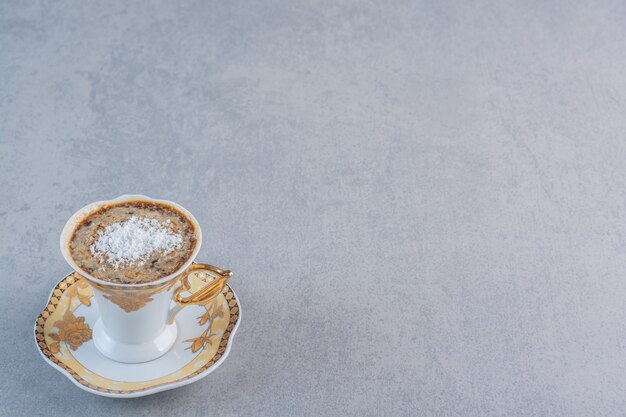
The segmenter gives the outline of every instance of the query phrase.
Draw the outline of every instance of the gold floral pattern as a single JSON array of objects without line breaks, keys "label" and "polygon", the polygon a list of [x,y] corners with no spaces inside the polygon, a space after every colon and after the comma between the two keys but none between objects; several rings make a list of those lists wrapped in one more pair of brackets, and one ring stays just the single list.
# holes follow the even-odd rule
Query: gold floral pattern
[{"label": "gold floral pattern", "polygon": [[133,292],[119,292],[106,295],[104,297],[112,302],[118,306],[126,312],[131,312],[136,311],[140,309],[146,305],[150,301],[152,301],[152,294],[144,294]]},{"label": "gold floral pattern", "polygon": [[[148,285],[137,288],[120,287],[115,285],[104,285],[91,281],[90,284],[106,295],[103,296],[126,312],[134,312],[144,307],[149,302],[153,300],[153,296],[165,290],[170,291],[173,286],[181,279],[179,275],[168,282],[152,285]],[[79,280],[76,282],[81,282],[82,288],[88,287],[87,279],[75,272],[72,274]],[[72,286],[67,290],[72,292]]]},{"label": "gold floral pattern", "polygon": [[191,345],[185,349],[191,349],[192,352],[195,353],[200,350],[202,350],[208,345],[212,346],[212,342],[211,338],[218,334],[209,333],[211,330],[211,326],[208,326],[204,332],[198,337],[190,339],[185,340],[185,342],[191,342]]},{"label": "gold floral pattern", "polygon": [[220,308],[216,301],[211,301],[208,306],[204,306],[206,311],[203,315],[198,318],[200,325],[205,325],[208,320],[212,320],[216,318],[223,318],[223,312]]},{"label": "gold floral pattern", "polygon": [[192,344],[185,349],[190,349],[194,353],[200,350],[203,350],[207,345],[212,346],[212,342],[211,337],[218,335],[214,333],[213,334],[211,329],[215,318],[224,318],[223,311],[215,300],[204,306],[206,311],[202,316],[198,317],[200,325],[205,325],[209,320],[209,326],[205,329],[201,335],[195,338],[185,340],[184,342],[189,342]]},{"label": "gold floral pattern", "polygon": [[157,287],[151,287],[132,289],[130,288],[107,286],[91,282],[92,285],[105,294],[104,297],[119,307],[126,312],[131,312],[139,310],[149,302],[153,300],[153,296],[165,289],[169,284],[162,285]]},{"label": "gold floral pattern", "polygon": [[88,296],[84,294],[79,293],[78,289],[83,289],[83,290],[88,288],[88,284],[84,278],[82,277],[76,279],[76,284],[68,288],[67,292],[68,296],[72,297],[76,297],[81,303],[87,306],[91,306],[91,302],[90,300],[91,296]]},{"label": "gold floral pattern", "polygon": [[88,324],[84,323],[85,317],[76,317],[69,308],[65,313],[62,320],[55,322],[54,325],[58,330],[58,334],[52,333],[48,335],[56,342],[51,345],[51,350],[57,353],[60,349],[59,342],[65,342],[73,350],[75,350],[85,342],[89,341],[92,337],[92,331]]},{"label": "gold floral pattern", "polygon": [[[58,333],[50,333],[49,337],[55,341],[50,346],[50,350],[54,353],[60,352],[60,343],[64,342],[74,351],[85,342],[91,340],[92,336],[92,331],[88,324],[84,323],[85,317],[76,317],[69,307],[64,314],[63,319],[55,322],[53,327],[57,329]],[[91,299],[92,295],[87,295],[79,292],[79,288],[83,290],[88,289],[88,285],[82,277],[78,277],[73,280],[73,284],[67,290],[68,302],[70,307],[74,298],[78,299],[79,303],[87,306],[91,306]]]}]

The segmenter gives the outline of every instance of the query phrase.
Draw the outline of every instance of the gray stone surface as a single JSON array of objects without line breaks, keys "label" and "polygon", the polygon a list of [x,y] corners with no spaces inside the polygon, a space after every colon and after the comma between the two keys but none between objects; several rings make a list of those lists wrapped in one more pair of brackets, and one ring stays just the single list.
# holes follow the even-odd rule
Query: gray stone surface
[{"label": "gray stone surface", "polygon": [[[0,349],[0,416],[246,416],[418,416],[618,416],[626,411],[626,199],[626,6],[620,2],[527,2],[299,1],[94,2],[65,1],[0,3]],[[41,360],[32,340],[32,324],[55,282],[69,271],[58,250],[58,237],[65,220],[85,203],[126,193],[140,193],[178,201],[197,215],[207,237],[199,258],[237,271],[233,284],[245,310],[230,358],[211,376],[187,387],[135,400],[106,399],[83,392]]]}]

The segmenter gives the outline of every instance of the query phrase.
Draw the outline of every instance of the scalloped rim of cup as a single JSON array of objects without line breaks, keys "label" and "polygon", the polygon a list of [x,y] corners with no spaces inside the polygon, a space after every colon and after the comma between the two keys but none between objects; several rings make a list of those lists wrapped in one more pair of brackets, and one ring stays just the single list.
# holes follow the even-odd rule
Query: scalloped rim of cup
[{"label": "scalloped rim of cup", "polygon": [[[100,201],[88,204],[73,214],[66,223],[62,231],[60,239],[60,249],[67,263],[77,272],[89,280],[105,286],[132,287],[141,287],[164,283],[179,275],[190,266],[199,252],[202,242],[202,234],[200,226],[194,216],[187,210],[178,204],[168,200],[155,199],[144,195],[132,194],[126,194],[113,199]],[[70,240],[77,226],[88,216],[94,212],[105,206],[114,205],[132,201],[140,201],[164,204],[169,205],[183,213],[190,221],[193,225],[196,236],[196,245],[189,259],[178,269],[173,273],[153,281],[135,284],[131,283],[118,283],[102,280],[92,276],[77,265],[71,256],[69,248]]]}]

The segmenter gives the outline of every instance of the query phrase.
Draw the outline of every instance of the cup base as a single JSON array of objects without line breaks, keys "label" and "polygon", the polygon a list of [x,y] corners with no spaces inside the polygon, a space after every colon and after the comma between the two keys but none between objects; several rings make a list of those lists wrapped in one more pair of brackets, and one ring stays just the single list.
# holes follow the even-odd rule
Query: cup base
[{"label": "cup base", "polygon": [[158,358],[168,352],[175,342],[178,333],[176,322],[170,325],[166,325],[162,333],[154,339],[147,342],[136,344],[132,344],[122,343],[113,339],[104,331],[104,326],[99,318],[93,328],[93,340],[96,347],[103,355],[115,361],[123,363],[138,363],[147,362]]}]

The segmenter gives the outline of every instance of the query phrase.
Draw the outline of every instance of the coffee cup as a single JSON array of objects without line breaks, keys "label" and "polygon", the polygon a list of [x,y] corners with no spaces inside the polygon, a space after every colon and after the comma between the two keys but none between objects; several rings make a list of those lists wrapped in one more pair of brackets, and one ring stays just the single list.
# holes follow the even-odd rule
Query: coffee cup
[{"label": "coffee cup", "polygon": [[[93,338],[96,348],[105,356],[116,361],[126,363],[138,363],[153,360],[165,354],[175,343],[177,335],[176,315],[183,307],[195,304],[207,304],[222,291],[226,282],[233,273],[211,265],[194,262],[202,241],[202,235],[200,227],[193,215],[180,205],[170,201],[153,199],[142,195],[124,195],[114,199],[96,202],[83,207],[70,217],[61,234],[60,245],[61,251],[67,263],[91,285],[99,314],[99,318],[93,328]],[[138,283],[112,282],[97,278],[79,266],[71,256],[70,245],[72,237],[77,227],[88,217],[102,208],[128,202],[141,202],[161,204],[172,207],[184,215],[194,227],[196,242],[190,257],[176,271],[165,276],[155,276],[148,282]],[[191,294],[188,275],[196,271],[205,271],[210,278],[206,286]]]}]

